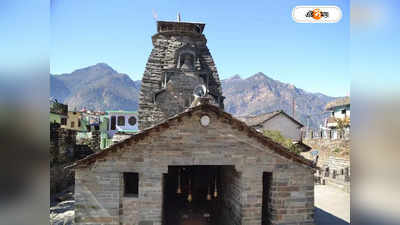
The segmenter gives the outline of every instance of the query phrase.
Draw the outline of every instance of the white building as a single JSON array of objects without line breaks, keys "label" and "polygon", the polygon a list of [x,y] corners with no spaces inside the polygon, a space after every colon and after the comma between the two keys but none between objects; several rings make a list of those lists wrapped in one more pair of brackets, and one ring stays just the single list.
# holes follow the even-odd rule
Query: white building
[{"label": "white building", "polygon": [[305,126],[284,112],[285,111],[280,110],[276,111],[258,115],[256,116],[252,116],[241,118],[248,126],[252,127],[261,132],[267,130],[279,131],[283,136],[292,140],[293,141],[300,141],[302,133],[301,129]]},{"label": "white building", "polygon": [[107,132],[109,136],[110,137],[114,137],[114,135],[118,133],[131,134],[138,132],[138,113],[135,111],[125,111],[120,110],[116,111],[106,111],[106,115],[109,119],[108,121]]}]

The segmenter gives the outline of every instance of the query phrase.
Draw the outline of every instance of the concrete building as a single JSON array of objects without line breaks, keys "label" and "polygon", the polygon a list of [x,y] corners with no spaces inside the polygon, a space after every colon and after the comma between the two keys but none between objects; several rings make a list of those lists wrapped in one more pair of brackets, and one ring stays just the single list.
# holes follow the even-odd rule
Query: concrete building
[{"label": "concrete building", "polygon": [[351,124],[350,115],[350,97],[343,97],[345,98],[340,98],[327,104],[325,108],[326,111],[330,112],[330,116],[324,120],[324,124],[320,127],[321,131],[323,137],[332,139],[345,138],[349,138],[350,134],[350,128]]},{"label": "concrete building", "polygon": [[130,133],[134,133],[138,131],[138,113],[135,111],[128,111],[119,110],[115,111],[106,111],[106,117],[108,117],[108,126],[107,132],[109,136],[109,137],[113,137],[117,132]]},{"label": "concrete building", "polygon": [[49,117],[49,122],[53,124],[66,125],[68,116],[68,105],[60,103],[56,100],[49,100],[49,110],[50,108]]},{"label": "concrete building", "polygon": [[[350,120],[350,98],[348,97],[344,97],[346,98],[336,100],[327,104],[326,108],[325,106],[326,111],[332,112],[329,118],[327,118],[326,123],[326,127],[335,129],[338,126],[337,121],[338,119],[344,121],[348,120],[349,122]],[[350,122],[348,125],[350,126]]]},{"label": "concrete building", "polygon": [[283,136],[292,140],[293,141],[300,141],[302,138],[302,128],[305,126],[284,112],[284,111],[281,110],[258,115],[256,116],[244,117],[240,118],[249,126],[252,127],[261,132],[266,130],[270,130],[279,131]]},{"label": "concrete building", "polygon": [[79,131],[84,131],[86,128],[84,124],[82,122],[83,117],[81,112],[69,111],[68,110],[68,115],[67,117],[66,124],[62,125],[61,127],[65,129]]}]

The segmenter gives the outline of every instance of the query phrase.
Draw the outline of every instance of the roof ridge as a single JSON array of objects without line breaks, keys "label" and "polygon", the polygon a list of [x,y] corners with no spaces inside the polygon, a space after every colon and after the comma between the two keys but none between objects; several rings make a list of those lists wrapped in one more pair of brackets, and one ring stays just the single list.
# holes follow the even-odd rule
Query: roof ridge
[{"label": "roof ridge", "polygon": [[159,131],[163,128],[169,128],[168,122],[175,120],[179,120],[183,117],[187,115],[191,115],[195,111],[203,109],[209,109],[215,112],[217,115],[224,116],[230,119],[230,125],[232,121],[233,122],[240,124],[240,130],[243,131],[247,130],[249,137],[254,137],[263,144],[267,145],[271,150],[282,156],[286,158],[297,162],[313,168],[314,166],[311,160],[306,159],[302,156],[289,151],[287,148],[258,132],[253,128],[249,126],[244,122],[215,106],[210,104],[202,104],[180,113],[173,116],[141,131],[124,140],[101,151],[89,155],[84,158],[77,161],[72,164],[65,167],[65,168],[70,169],[75,168],[81,165],[88,165],[96,161],[97,157],[106,156],[110,152],[114,152],[120,149],[125,145],[133,141],[137,142],[145,138],[150,132],[154,131]]}]

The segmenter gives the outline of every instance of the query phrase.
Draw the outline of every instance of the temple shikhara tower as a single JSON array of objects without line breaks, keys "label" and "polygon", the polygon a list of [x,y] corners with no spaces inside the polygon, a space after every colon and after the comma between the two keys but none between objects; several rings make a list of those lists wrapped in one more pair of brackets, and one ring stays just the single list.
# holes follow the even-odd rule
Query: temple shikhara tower
[{"label": "temple shikhara tower", "polygon": [[191,105],[194,99],[193,90],[202,86],[206,89],[206,96],[211,99],[211,103],[223,109],[224,105],[220,81],[216,67],[209,50],[206,45],[207,41],[203,33],[205,24],[199,23],[180,22],[180,17],[177,22],[165,21],[157,21],[157,33],[152,36],[153,49],[148,60],[142,80],[139,107],[139,129],[143,129],[158,123],[183,111]]}]

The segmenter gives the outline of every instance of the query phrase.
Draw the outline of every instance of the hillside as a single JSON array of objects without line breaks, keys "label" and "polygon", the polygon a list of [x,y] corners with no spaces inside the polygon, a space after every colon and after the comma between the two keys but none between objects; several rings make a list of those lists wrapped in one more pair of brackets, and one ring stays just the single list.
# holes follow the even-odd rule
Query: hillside
[{"label": "hillside", "polygon": [[[327,103],[335,99],[320,93],[310,93],[304,90],[297,88],[293,85],[280,82],[269,77],[262,73],[258,73],[244,80],[238,75],[232,77],[228,79],[222,80],[223,95],[226,97],[225,102],[225,110],[228,112],[238,116],[249,115],[255,115],[281,109],[291,115],[293,96],[295,100],[295,118],[307,126],[307,115],[310,115],[309,126],[317,128],[324,118],[324,108]],[[93,110],[137,110],[140,87],[140,81],[132,81],[128,75],[119,73],[103,62],[98,64],[81,69],[76,70],[69,74],[53,75],[50,76],[50,95],[60,101],[69,105],[69,109],[80,109],[84,107]]]}]

